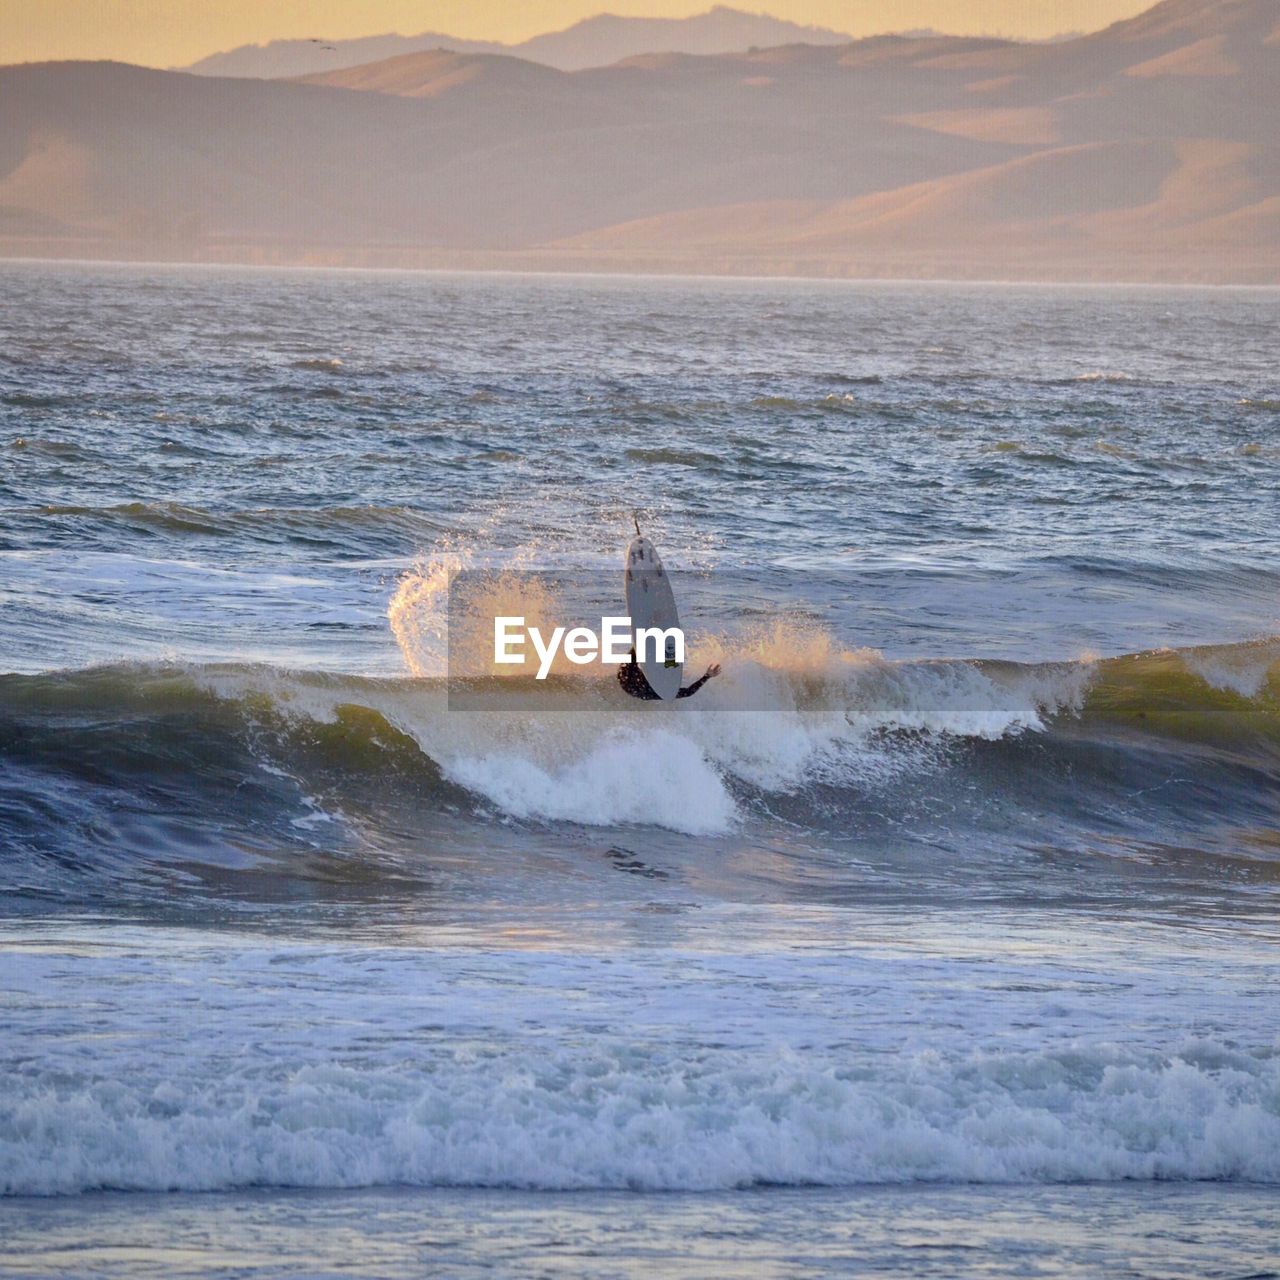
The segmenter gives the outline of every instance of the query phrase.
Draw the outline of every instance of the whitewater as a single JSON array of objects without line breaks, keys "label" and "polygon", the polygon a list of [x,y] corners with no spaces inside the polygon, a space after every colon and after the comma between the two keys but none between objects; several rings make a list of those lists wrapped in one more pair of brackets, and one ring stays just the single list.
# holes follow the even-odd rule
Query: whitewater
[{"label": "whitewater", "polygon": [[[22,263],[0,271],[0,1129],[0,1275],[549,1274],[1280,1275],[1280,1035],[1275,976],[1280,818],[1280,639],[1274,292],[479,276]],[[725,668],[695,699],[659,707],[626,699],[612,676],[558,662],[544,683],[458,666],[498,606],[540,625],[601,617],[622,603],[621,559],[637,508],[675,577],[693,673]],[[477,600],[450,595],[460,569],[484,584]]]}]

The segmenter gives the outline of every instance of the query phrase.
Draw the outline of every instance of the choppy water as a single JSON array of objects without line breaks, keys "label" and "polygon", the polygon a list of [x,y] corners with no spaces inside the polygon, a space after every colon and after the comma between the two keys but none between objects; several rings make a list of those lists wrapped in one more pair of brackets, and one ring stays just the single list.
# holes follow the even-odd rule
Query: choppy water
[{"label": "choppy water", "polygon": [[[667,1273],[793,1275],[861,1268],[947,1274],[1181,1274],[1279,1271],[1280,1029],[1275,947],[1280,851],[1280,562],[1275,553],[1280,443],[1275,292],[558,279],[16,265],[0,266],[0,999],[0,1216],[16,1243],[0,1270],[131,1274],[365,1267],[380,1274],[536,1267],[603,1276],[663,1263]],[[721,659],[726,674],[689,704],[630,704],[608,680],[578,690],[571,711],[450,711],[440,641],[447,565],[614,572],[638,507],[670,566],[685,570],[694,664]],[[231,1204],[243,1235],[222,1253],[203,1248]]]}]

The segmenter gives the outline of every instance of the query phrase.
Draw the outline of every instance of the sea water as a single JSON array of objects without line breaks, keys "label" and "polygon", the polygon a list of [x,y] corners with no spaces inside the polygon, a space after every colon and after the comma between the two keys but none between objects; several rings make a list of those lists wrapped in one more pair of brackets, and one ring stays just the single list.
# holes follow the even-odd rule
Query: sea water
[{"label": "sea water", "polygon": [[[0,1274],[1070,1275],[1254,1275],[1280,1272],[1280,997],[1276,913],[1280,863],[1280,394],[1275,291],[480,276],[14,263],[0,267]],[[618,578],[634,512],[678,573],[693,674],[719,660],[724,675],[679,705],[628,702],[610,676],[494,712],[452,705],[446,680],[452,570],[483,567],[541,618],[563,603],[531,570]]]}]

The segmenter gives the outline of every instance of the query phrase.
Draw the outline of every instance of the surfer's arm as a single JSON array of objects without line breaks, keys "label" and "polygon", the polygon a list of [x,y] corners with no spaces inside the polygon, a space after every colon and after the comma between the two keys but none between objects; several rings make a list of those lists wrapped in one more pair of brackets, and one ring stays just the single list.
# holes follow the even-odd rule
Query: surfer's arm
[{"label": "surfer's arm", "polygon": [[697,693],[706,682],[720,673],[720,665],[716,663],[711,665],[707,670],[704,675],[690,685],[680,690],[677,694],[677,698],[683,698],[690,697]]}]

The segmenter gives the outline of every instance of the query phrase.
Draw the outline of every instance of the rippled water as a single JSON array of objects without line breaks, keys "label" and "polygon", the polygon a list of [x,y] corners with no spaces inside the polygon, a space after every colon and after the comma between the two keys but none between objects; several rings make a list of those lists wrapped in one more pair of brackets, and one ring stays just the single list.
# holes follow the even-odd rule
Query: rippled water
[{"label": "rippled water", "polygon": [[[627,280],[8,264],[0,267],[0,879],[4,896],[0,1215],[19,1244],[0,1271],[67,1273],[72,1248],[94,1274],[320,1271],[508,1270],[516,1257],[574,1272],[790,1275],[872,1267],[944,1274],[1178,1274],[1276,1271],[1280,1066],[1274,975],[1280,811],[1280,564],[1274,552],[1280,449],[1276,292]],[[680,579],[694,665],[721,660],[726,673],[690,703],[630,704],[610,680],[578,682],[572,701],[495,714],[450,709],[441,644],[449,566],[618,576],[635,509]]]}]

